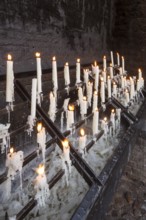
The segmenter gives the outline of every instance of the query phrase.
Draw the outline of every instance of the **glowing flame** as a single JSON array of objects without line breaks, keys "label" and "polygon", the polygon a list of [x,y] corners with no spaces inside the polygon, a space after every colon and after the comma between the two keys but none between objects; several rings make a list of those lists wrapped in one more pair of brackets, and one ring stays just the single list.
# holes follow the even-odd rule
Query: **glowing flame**
[{"label": "glowing flame", "polygon": [[39,133],[42,129],[42,123],[40,121],[37,125],[37,130]]},{"label": "glowing flame", "polygon": [[114,109],[112,109],[111,112],[114,113]]},{"label": "glowing flame", "polygon": [[103,59],[106,59],[106,56],[104,56]]},{"label": "glowing flame", "polygon": [[95,60],[94,62],[94,66],[97,66],[97,62]]},{"label": "glowing flame", "polygon": [[69,105],[68,108],[70,111],[74,111],[74,105]]},{"label": "glowing flame", "polygon": [[63,141],[62,142],[63,147],[65,147],[67,149],[69,146],[69,141],[66,139]]},{"label": "glowing flame", "polygon": [[81,128],[80,131],[80,136],[84,136],[85,134],[85,132],[83,128]]},{"label": "glowing flame", "polygon": [[103,77],[101,77],[101,81],[103,81]]},{"label": "glowing flame", "polygon": [[56,61],[56,57],[54,56],[52,59],[52,61]]},{"label": "glowing flame", "polygon": [[124,60],[124,56],[120,57],[123,59],[121,60]]},{"label": "glowing flame", "polygon": [[36,58],[40,58],[40,53],[38,52],[35,53]]},{"label": "glowing flame", "polygon": [[14,148],[12,148],[14,147],[10,148],[10,154],[13,154],[14,152]]},{"label": "glowing flame", "polygon": [[66,61],[65,66],[69,66],[69,63],[67,62]]},{"label": "glowing flame", "polygon": [[140,74],[142,72],[140,68],[139,67],[138,71]]},{"label": "glowing flame", "polygon": [[107,117],[104,117],[104,122],[107,122]]},{"label": "glowing flame", "polygon": [[78,63],[80,63],[80,59],[78,57],[77,62]]},{"label": "glowing flame", "polygon": [[110,63],[110,67],[112,67],[112,63]]},{"label": "glowing flame", "polygon": [[117,51],[117,56],[119,56],[119,53]]},{"label": "glowing flame", "polygon": [[96,91],[94,91],[94,95],[98,95],[98,92]]},{"label": "glowing flame", "polygon": [[12,60],[12,56],[9,54],[8,54],[7,58],[10,62]]},{"label": "glowing flame", "polygon": [[87,100],[86,96],[83,96],[83,101],[86,101]]},{"label": "glowing flame", "polygon": [[36,171],[38,174],[39,175],[43,175],[45,171],[45,168],[43,164],[40,164]]},{"label": "glowing flame", "polygon": [[98,108],[95,108],[95,111],[98,112]]}]

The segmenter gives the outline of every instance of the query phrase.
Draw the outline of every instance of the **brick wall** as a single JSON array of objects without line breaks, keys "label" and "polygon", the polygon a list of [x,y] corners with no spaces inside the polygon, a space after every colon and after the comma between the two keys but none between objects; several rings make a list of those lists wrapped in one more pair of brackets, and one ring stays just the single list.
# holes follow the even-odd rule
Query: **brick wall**
[{"label": "brick wall", "polygon": [[59,61],[58,65],[63,65],[66,60],[71,64],[75,64],[76,58],[81,56],[81,62],[84,63],[92,61],[95,59],[100,59],[105,54],[111,35],[113,15],[113,5],[112,1],[104,0],[80,0],[82,1],[76,0],[72,1],[68,0],[40,0],[22,0],[24,1],[16,0],[1,0],[0,5],[0,73],[4,75],[5,67],[5,59],[7,53],[12,53],[15,61],[15,72],[35,69],[35,64],[34,53],[38,51],[42,52],[43,62],[43,68],[48,68],[51,64],[51,56],[56,55]]}]

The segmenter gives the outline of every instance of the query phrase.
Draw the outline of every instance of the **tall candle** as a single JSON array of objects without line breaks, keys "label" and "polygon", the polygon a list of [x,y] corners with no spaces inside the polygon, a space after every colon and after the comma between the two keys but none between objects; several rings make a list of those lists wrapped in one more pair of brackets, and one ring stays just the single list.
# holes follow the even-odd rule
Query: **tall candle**
[{"label": "tall candle", "polygon": [[114,66],[114,62],[113,51],[110,52],[111,56],[111,61],[113,68]]},{"label": "tall candle", "polygon": [[117,97],[117,86],[115,82],[113,82],[113,96]]},{"label": "tall candle", "polygon": [[38,94],[42,93],[42,75],[41,60],[40,53],[38,52],[36,52],[35,57],[36,55],[36,59],[37,73],[37,90]]},{"label": "tall candle", "polygon": [[100,92],[101,100],[102,103],[105,103],[105,85],[102,77],[101,80],[101,88]]},{"label": "tall candle", "polygon": [[107,68],[106,56],[104,56],[103,59],[103,69],[106,70]]},{"label": "tall candle", "polygon": [[95,80],[94,89],[97,90],[98,90],[99,80],[99,67],[96,62],[95,60],[94,65],[92,65],[92,71],[95,76]]},{"label": "tall candle", "polygon": [[87,85],[87,98],[89,106],[91,106],[91,101],[93,93],[93,83],[92,83],[89,81]]},{"label": "tall candle", "polygon": [[111,98],[111,79],[108,75],[107,88],[108,86],[108,98]]},{"label": "tall candle", "polygon": [[43,150],[42,151],[43,162],[45,163],[45,159],[46,145],[46,134],[45,127],[43,127],[41,122],[37,124],[37,132],[38,130],[37,137],[37,142],[39,146],[39,149]]},{"label": "tall candle", "polygon": [[69,64],[67,63],[65,63],[64,69],[64,73],[65,85],[69,85],[70,83],[70,79],[69,68]]},{"label": "tall candle", "polygon": [[125,72],[125,61],[123,55],[122,57],[122,69],[123,75]]},{"label": "tall candle", "polygon": [[105,68],[102,72],[102,75],[104,83],[106,83],[106,73]]},{"label": "tall candle", "polygon": [[93,113],[98,106],[98,95],[97,91],[94,91],[93,98],[93,104],[92,111]]},{"label": "tall candle", "polygon": [[111,62],[110,64],[110,68],[109,66],[110,72],[110,76],[112,80],[113,78],[113,68]]},{"label": "tall candle", "polygon": [[80,131],[79,144],[79,151],[82,153],[84,153],[84,150],[86,145],[87,135],[86,137],[85,132],[83,128],[81,128]]},{"label": "tall candle", "polygon": [[127,106],[130,100],[129,95],[129,93],[127,89],[125,91],[125,105]]},{"label": "tall candle", "polygon": [[73,105],[69,105],[68,107],[67,116],[67,130],[69,130],[72,126],[72,125],[74,122],[74,106]]},{"label": "tall candle", "polygon": [[112,123],[112,127],[113,129],[112,136],[115,132],[115,113],[114,109],[111,110],[110,120]]},{"label": "tall candle", "polygon": [[97,107],[94,111],[93,119],[93,123],[92,127],[93,131],[93,135],[96,135],[94,134],[98,133],[99,119],[99,112]]},{"label": "tall candle", "polygon": [[6,102],[13,102],[14,100],[14,79],[13,64],[12,57],[9,53],[8,56],[6,70]]},{"label": "tall candle", "polygon": [[70,161],[70,150],[69,143],[67,139],[63,140],[65,141],[62,141],[63,148],[63,152],[65,160],[66,161],[68,161],[66,162]]},{"label": "tall candle", "polygon": [[78,90],[78,95],[79,103],[81,106],[81,103],[83,99],[83,92],[82,87],[79,87]]},{"label": "tall candle", "polygon": [[136,95],[135,94],[134,81],[130,76],[130,99],[134,99],[132,98]]},{"label": "tall candle", "polygon": [[54,89],[57,90],[58,88],[58,84],[57,71],[57,66],[56,57],[53,57],[52,60],[52,78]]},{"label": "tall candle", "polygon": [[84,77],[84,81],[87,85],[89,78],[89,69],[83,69]]},{"label": "tall candle", "polygon": [[80,70],[81,72],[80,67],[80,59],[77,59],[76,66],[76,83],[80,83],[81,82],[80,77]]},{"label": "tall candle", "polygon": [[33,79],[32,80],[32,84],[31,99],[31,115],[32,119],[35,119],[36,117],[36,101],[37,87],[37,79],[35,78]]},{"label": "tall candle", "polygon": [[136,89],[138,93],[140,89],[140,81],[141,80],[137,79]]},{"label": "tall candle", "polygon": [[117,55],[117,65],[120,66],[120,57],[118,52]]},{"label": "tall candle", "polygon": [[138,70],[138,79],[140,80],[142,77],[142,72],[140,68]]},{"label": "tall candle", "polygon": [[80,112],[82,116],[87,114],[87,100],[86,96],[83,96],[83,100],[82,100],[80,108]]}]

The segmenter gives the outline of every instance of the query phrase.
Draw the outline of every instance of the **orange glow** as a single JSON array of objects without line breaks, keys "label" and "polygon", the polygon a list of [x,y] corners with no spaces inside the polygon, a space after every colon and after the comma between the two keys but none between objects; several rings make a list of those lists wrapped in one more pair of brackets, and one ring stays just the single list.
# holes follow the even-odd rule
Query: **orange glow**
[{"label": "orange glow", "polygon": [[80,63],[80,59],[78,57],[77,62],[78,63]]},{"label": "orange glow", "polygon": [[8,61],[11,61],[12,59],[12,57],[9,53],[7,57]]},{"label": "orange glow", "polygon": [[56,57],[54,56],[52,59],[52,61],[56,61]]},{"label": "orange glow", "polygon": [[37,125],[37,130],[39,133],[42,129],[42,123],[40,121]]},{"label": "orange glow", "polygon": [[69,66],[69,63],[67,62],[66,61],[65,66]]},{"label": "orange glow", "polygon": [[98,66],[96,61],[94,61],[94,66]]},{"label": "orange glow", "polygon": [[98,95],[98,92],[96,91],[94,91],[94,95]]},{"label": "orange glow", "polygon": [[111,112],[114,113],[114,109],[112,109]]},{"label": "orange glow", "polygon": [[124,56],[120,57],[123,59],[121,60],[124,60]]},{"label": "orange glow", "polygon": [[39,175],[43,175],[45,171],[45,168],[43,164],[40,164],[36,171],[38,174]]},{"label": "orange glow", "polygon": [[112,63],[110,63],[110,67],[112,67]]},{"label": "orange glow", "polygon": [[35,53],[36,58],[40,58],[40,53],[38,52]]},{"label": "orange glow", "polygon": [[67,149],[69,146],[69,141],[66,139],[63,141],[62,142],[63,147],[65,147]]},{"label": "orange glow", "polygon": [[83,128],[81,128],[80,131],[80,136],[84,136],[85,134],[85,132]]},{"label": "orange glow", "polygon": [[14,148],[12,148],[14,147],[10,148],[10,154],[13,154],[14,152]]},{"label": "orange glow", "polygon": [[141,73],[141,69],[139,67],[138,72]]},{"label": "orange glow", "polygon": [[74,111],[74,105],[69,105],[68,108],[70,111]]},{"label": "orange glow", "polygon": [[106,56],[104,56],[103,59],[106,59]]},{"label": "orange glow", "polygon": [[104,117],[104,122],[107,122],[107,117]]}]

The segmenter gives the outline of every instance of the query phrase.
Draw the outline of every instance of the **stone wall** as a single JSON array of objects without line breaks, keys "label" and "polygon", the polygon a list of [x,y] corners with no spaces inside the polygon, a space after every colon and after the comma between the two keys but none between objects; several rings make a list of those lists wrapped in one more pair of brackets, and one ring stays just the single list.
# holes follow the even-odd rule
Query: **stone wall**
[{"label": "stone wall", "polygon": [[146,66],[146,61],[145,63],[146,57],[146,12],[145,14],[146,8],[146,1],[134,0],[115,0],[115,10],[116,14],[114,27],[113,32],[113,43],[112,41],[113,48],[115,52],[118,51],[123,55],[125,56],[126,60],[126,65],[127,69],[131,71],[132,74],[137,74],[137,70],[140,66],[142,68],[143,72],[145,72]]},{"label": "stone wall", "polygon": [[107,48],[110,41],[113,21],[113,1],[103,0],[80,0],[82,1],[76,0],[72,1],[68,0],[21,0],[1,0],[0,5],[0,64],[1,62],[0,71],[1,74],[5,74],[5,62],[7,53],[11,53],[15,61],[15,67],[14,65],[15,72],[30,70],[35,69],[35,62],[34,53],[39,50],[42,54],[43,62],[43,68],[48,68],[51,64],[51,57],[56,54],[58,61],[58,65],[63,65],[67,61],[71,64],[75,64],[76,58],[80,57],[82,63],[91,62],[95,59],[99,60],[107,52]]}]

